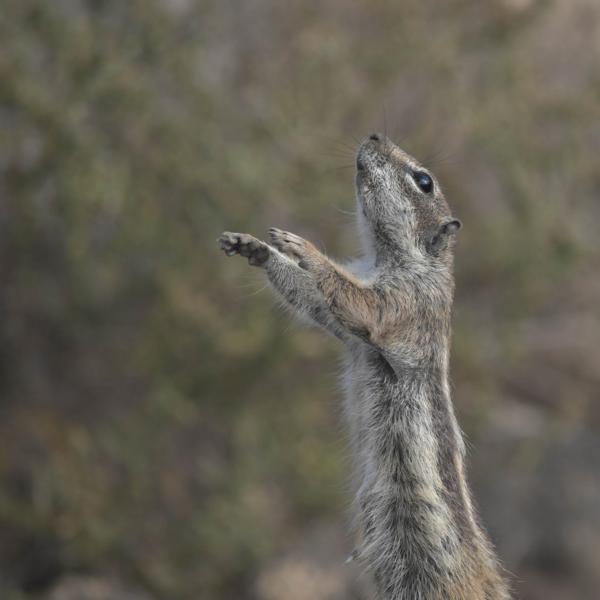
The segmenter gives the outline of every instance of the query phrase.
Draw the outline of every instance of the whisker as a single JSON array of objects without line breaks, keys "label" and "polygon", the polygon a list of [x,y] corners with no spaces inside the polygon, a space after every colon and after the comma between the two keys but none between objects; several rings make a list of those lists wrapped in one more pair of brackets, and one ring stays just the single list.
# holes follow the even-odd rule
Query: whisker
[{"label": "whisker", "polygon": [[330,149],[331,152],[335,152],[335,153],[349,157],[353,157],[355,154],[354,150],[351,150],[347,148],[341,147],[335,147]]},{"label": "whisker", "polygon": [[242,289],[253,288],[256,286],[257,282],[253,282],[253,283],[244,284],[233,286],[236,289]]},{"label": "whisker", "polygon": [[268,283],[266,284],[260,288],[249,294],[242,296],[242,298],[249,298],[255,296],[266,289],[269,285]]},{"label": "whisker", "polygon": [[329,155],[337,157],[348,158],[354,158],[354,154],[353,153],[351,154],[346,151],[339,150],[335,150],[333,151],[321,152],[317,153],[318,155],[325,156]]},{"label": "whisker", "polygon": [[318,134],[329,142],[337,145],[350,151],[354,152],[355,150],[354,146],[341,139],[332,138],[332,137],[322,134]]},{"label": "whisker", "polygon": [[429,156],[426,160],[422,161],[424,165],[425,164],[430,167],[437,164],[446,163],[456,158],[457,152],[456,150],[451,150],[447,151],[441,150]]},{"label": "whisker", "polygon": [[383,111],[384,131],[384,138],[387,139],[387,121],[386,106],[384,101],[383,106]]},{"label": "whisker", "polygon": [[337,211],[343,214],[355,217],[357,213],[357,211],[348,211],[344,209],[342,209],[338,207],[334,207]]},{"label": "whisker", "polygon": [[353,164],[349,165],[343,165],[341,166],[329,167],[318,171],[321,173],[329,173],[329,172],[342,170],[351,169],[355,167],[355,166],[356,165]]}]

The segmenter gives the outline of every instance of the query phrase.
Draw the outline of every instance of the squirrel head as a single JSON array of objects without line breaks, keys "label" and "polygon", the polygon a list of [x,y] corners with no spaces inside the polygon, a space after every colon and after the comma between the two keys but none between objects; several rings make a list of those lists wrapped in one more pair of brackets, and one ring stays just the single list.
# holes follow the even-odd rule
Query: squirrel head
[{"label": "squirrel head", "polygon": [[451,256],[454,235],[461,227],[461,222],[453,217],[439,185],[434,176],[415,159],[402,150],[383,135],[374,133],[363,141],[358,149],[356,161],[356,185],[360,223],[376,252],[398,257],[418,256],[435,261],[446,260]]}]

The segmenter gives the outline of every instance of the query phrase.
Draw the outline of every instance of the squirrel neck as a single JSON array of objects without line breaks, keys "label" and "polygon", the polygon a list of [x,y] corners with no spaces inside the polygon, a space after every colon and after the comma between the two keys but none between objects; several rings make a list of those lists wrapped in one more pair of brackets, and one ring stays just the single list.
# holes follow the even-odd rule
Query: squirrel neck
[{"label": "squirrel neck", "polygon": [[392,240],[391,236],[379,236],[376,241],[371,229],[365,222],[364,217],[358,219],[358,231],[360,243],[360,252],[362,257],[375,268],[381,271],[392,272],[397,269],[402,269],[419,264],[424,266],[431,271],[441,270],[448,275],[444,284],[453,289],[452,273],[453,267],[453,257],[451,251],[447,251],[437,256],[435,261],[427,260],[426,254],[417,249],[414,244],[408,243],[403,244],[398,240]]}]

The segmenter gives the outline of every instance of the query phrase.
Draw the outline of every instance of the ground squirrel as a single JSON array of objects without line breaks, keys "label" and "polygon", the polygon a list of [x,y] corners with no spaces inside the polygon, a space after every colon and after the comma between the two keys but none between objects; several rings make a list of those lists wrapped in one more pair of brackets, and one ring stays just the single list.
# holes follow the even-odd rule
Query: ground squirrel
[{"label": "ground squirrel", "polygon": [[356,475],[356,514],[360,538],[355,557],[365,565],[382,600],[501,600],[510,596],[489,543],[474,513],[463,469],[464,445],[451,403],[448,376],[451,307],[453,299],[453,243],[462,223],[453,217],[436,179],[419,163],[381,134],[372,134],[359,147],[356,160],[357,216],[365,257],[342,267],[321,253],[313,244],[294,234],[274,228],[270,229],[270,244],[241,233],[223,233],[218,242],[227,255],[246,256],[250,264],[264,268],[272,286],[296,312],[310,319],[343,342],[346,350],[345,409],[352,442]]}]

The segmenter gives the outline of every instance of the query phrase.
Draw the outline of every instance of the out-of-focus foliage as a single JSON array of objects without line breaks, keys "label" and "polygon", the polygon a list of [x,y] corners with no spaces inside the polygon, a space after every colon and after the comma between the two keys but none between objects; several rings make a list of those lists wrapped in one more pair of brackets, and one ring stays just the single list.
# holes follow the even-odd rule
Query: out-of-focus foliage
[{"label": "out-of-focus foliage", "polygon": [[600,504],[598,475],[600,294],[598,229],[600,180],[600,8],[595,1],[494,0],[490,2],[261,0],[239,1],[4,0],[0,9],[0,273],[1,324],[0,589],[3,598],[39,597],[69,573],[89,573],[121,580],[154,597],[180,599],[279,598],[270,567],[282,553],[306,542],[307,532],[340,522],[346,508],[344,447],[337,407],[335,345],[316,331],[296,329],[274,305],[259,273],[220,255],[214,240],[223,228],[262,234],[270,224],[297,230],[341,256],[354,252],[352,151],[359,137],[380,128],[436,171],[455,212],[465,223],[456,257],[458,281],[453,368],[456,403],[474,450],[473,477],[484,518],[524,598],[591,598],[598,585]]}]

